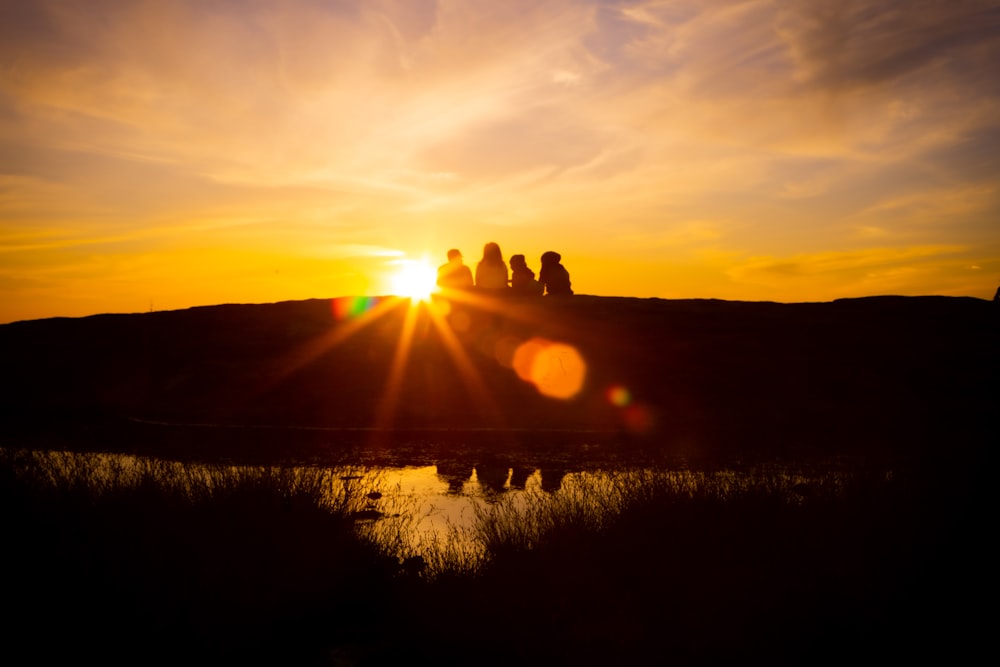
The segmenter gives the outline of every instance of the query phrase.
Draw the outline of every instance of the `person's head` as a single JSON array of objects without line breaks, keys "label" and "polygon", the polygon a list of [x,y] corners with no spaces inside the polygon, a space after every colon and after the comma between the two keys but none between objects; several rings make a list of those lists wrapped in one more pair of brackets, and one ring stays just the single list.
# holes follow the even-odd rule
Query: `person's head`
[{"label": "person's head", "polygon": [[483,251],[483,261],[489,263],[503,263],[503,259],[500,247],[496,242],[490,242],[485,244]]},{"label": "person's head", "polygon": [[543,266],[552,265],[558,264],[561,260],[561,255],[554,251],[547,251],[541,255],[541,262]]},{"label": "person's head", "polygon": [[461,252],[457,249],[450,249],[447,253],[447,257],[449,262],[461,262],[462,258]]},{"label": "person's head", "polygon": [[510,257],[510,265],[513,270],[513,268],[520,269],[527,268],[525,257],[523,254],[515,254]]}]

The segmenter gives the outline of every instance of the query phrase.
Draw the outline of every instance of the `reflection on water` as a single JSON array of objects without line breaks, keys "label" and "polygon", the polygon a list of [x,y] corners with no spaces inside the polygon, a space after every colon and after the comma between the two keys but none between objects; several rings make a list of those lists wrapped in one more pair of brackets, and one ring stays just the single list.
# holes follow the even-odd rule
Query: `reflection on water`
[{"label": "reflection on water", "polygon": [[638,496],[651,490],[689,497],[724,498],[749,491],[770,493],[796,503],[820,494],[837,493],[848,476],[827,471],[812,474],[781,468],[701,472],[683,469],[650,469],[571,471],[556,466],[540,469],[482,455],[477,462],[442,460],[433,465],[397,467],[250,466],[186,463],[115,454],[85,454],[62,452],[21,453],[48,485],[60,489],[71,489],[95,495],[152,484],[164,493],[178,494],[193,501],[210,500],[232,492],[260,491],[278,499],[300,495],[353,519],[358,533],[383,545],[385,550],[402,559],[418,556],[427,560],[432,569],[461,561],[470,567],[483,558],[490,541],[515,541],[528,547],[547,530],[568,518],[598,528]]},{"label": "reflection on water", "polygon": [[[528,489],[530,479],[532,488],[539,488],[546,492],[558,492],[567,470],[549,467],[544,470],[525,465],[509,464],[505,461],[483,458],[480,462],[473,464],[457,461],[440,461],[434,466],[438,479],[447,484],[447,494],[488,497],[504,492]],[[418,468],[403,468],[404,471],[414,471]],[[403,473],[408,476],[417,473]]]},{"label": "reflection on water", "polygon": [[566,476],[566,471],[551,471],[519,466],[508,467],[494,463],[484,463],[473,466],[453,463],[440,463],[432,466],[393,468],[372,468],[364,474],[362,486],[376,486],[381,496],[369,506],[378,512],[378,518],[358,528],[379,539],[398,544],[400,548],[399,556],[422,555],[430,548],[439,548],[444,542],[468,555],[478,553],[476,527],[487,507],[501,502],[507,505],[521,506],[527,498],[539,500],[558,491]]}]

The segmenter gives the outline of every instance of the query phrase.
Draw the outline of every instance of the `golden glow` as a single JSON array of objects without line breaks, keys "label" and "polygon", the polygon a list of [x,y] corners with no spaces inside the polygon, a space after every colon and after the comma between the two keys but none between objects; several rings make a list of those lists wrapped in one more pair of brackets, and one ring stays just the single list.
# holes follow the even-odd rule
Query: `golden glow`
[{"label": "golden glow", "polygon": [[380,403],[375,425],[380,428],[388,428],[392,427],[405,374],[413,342],[414,333],[417,319],[420,315],[418,308],[410,307],[406,313],[399,339],[397,343],[389,373]]},{"label": "golden glow", "polygon": [[437,289],[436,280],[436,269],[425,260],[399,260],[399,267],[393,276],[391,288],[393,295],[408,298],[415,302],[426,302]]},{"label": "golden glow", "polygon": [[[440,308],[432,304],[428,309],[433,324],[444,343],[453,365],[459,372],[462,379],[481,415],[485,415],[496,423],[503,421],[498,405],[493,399],[455,332],[465,332],[469,324],[469,316],[461,309],[448,315],[451,308]],[[460,327],[452,327],[455,321],[460,323]]]},{"label": "golden glow", "polygon": [[[459,248],[473,270],[484,243],[497,241],[506,255],[523,254],[536,274],[543,251],[559,251],[577,293],[614,296],[798,301],[892,293],[992,296],[1000,276],[998,171],[986,157],[1000,151],[1000,93],[990,77],[1000,42],[990,11],[973,3],[923,3],[902,14],[873,0],[832,4],[817,15],[812,3],[725,3],[691,0],[678,8],[657,0],[611,3],[584,0],[496,3],[360,3],[348,13],[321,2],[208,3],[176,0],[166,12],[157,3],[91,4],[40,0],[0,21],[0,62],[17,64],[0,71],[0,160],[0,321],[357,295],[426,297],[449,248]],[[819,34],[828,23],[860,38],[846,41]],[[404,257],[430,257],[421,269],[405,268]]]},{"label": "golden glow", "polygon": [[552,398],[569,399],[575,396],[582,388],[586,377],[587,365],[577,350],[572,346],[539,338],[533,338],[518,347],[513,356],[513,366],[519,377],[523,380],[533,383],[541,394]]}]

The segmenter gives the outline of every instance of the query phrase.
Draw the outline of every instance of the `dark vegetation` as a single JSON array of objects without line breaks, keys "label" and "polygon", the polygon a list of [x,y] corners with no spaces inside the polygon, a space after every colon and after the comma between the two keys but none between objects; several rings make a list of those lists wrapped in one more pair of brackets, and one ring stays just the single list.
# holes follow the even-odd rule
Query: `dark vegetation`
[{"label": "dark vegetation", "polygon": [[332,483],[320,469],[215,469],[206,480],[201,468],[147,461],[135,475],[114,474],[104,483],[66,458],[61,471],[31,452],[5,452],[2,463],[6,562],[4,655],[44,662],[97,658],[102,664],[394,664],[405,662],[466,665],[471,655],[480,664],[626,664],[651,661],[666,664],[841,664],[863,654],[869,659],[972,658],[988,636],[989,615],[980,615],[970,602],[988,570],[987,492],[971,478],[922,479],[907,471],[844,471],[788,487],[765,470],[687,476],[702,483],[682,485],[653,473],[622,473],[609,489],[580,487],[574,496],[538,497],[520,512],[504,501],[481,509],[475,533],[486,549],[485,558],[449,561],[448,544],[406,560],[356,527],[369,488],[345,484],[332,500],[320,491]]},{"label": "dark vegetation", "polygon": [[[5,526],[4,662],[27,655],[35,662],[93,657],[107,663],[284,664],[497,663],[558,664],[832,664],[867,659],[972,658],[990,636],[974,600],[990,598],[991,446],[995,443],[998,312],[977,299],[884,297],[819,304],[767,304],[576,297],[523,307],[505,317],[475,311],[460,338],[495,403],[476,403],[431,326],[418,328],[390,431],[362,431],[376,423],[404,313],[400,308],[333,346],[324,343],[344,326],[321,301],[17,323],[0,327],[2,521]],[[681,461],[695,470],[816,468],[842,481],[777,488],[764,475],[725,493],[711,486],[691,490],[627,477],[604,519],[559,500],[524,519],[498,503],[480,516],[479,535],[489,558],[431,571],[427,561],[407,560],[357,530],[367,488],[350,488],[330,501],[325,473],[266,466],[245,474],[222,467],[224,461],[420,464],[491,451],[536,464],[619,469]],[[496,360],[493,350],[501,336],[541,335],[574,344],[589,364],[584,392],[569,402],[546,399]],[[128,452],[201,462],[220,472],[208,485],[191,469],[154,461],[127,482],[101,483],[89,469],[54,476],[38,457],[43,450]],[[627,407],[606,399],[609,385],[627,386],[634,400]],[[646,417],[634,422],[628,410],[637,406]]]}]

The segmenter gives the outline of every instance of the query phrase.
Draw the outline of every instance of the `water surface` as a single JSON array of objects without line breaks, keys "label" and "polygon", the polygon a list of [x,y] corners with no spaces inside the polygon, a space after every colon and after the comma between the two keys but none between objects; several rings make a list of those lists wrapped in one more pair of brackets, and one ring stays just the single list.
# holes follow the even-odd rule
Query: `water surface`
[{"label": "water surface", "polygon": [[85,489],[95,495],[152,482],[161,488],[195,500],[238,486],[260,488],[276,498],[303,491],[317,502],[347,513],[359,534],[382,544],[386,551],[401,559],[418,556],[440,562],[443,555],[474,562],[484,556],[485,544],[499,529],[517,533],[516,539],[529,543],[567,517],[598,529],[638,495],[653,489],[683,496],[724,499],[746,492],[765,492],[790,503],[803,503],[816,495],[838,493],[852,473],[831,468],[778,465],[693,470],[681,464],[674,466],[611,466],[572,471],[568,465],[531,466],[493,457],[479,457],[479,463],[453,457],[428,465],[274,465],[262,466],[172,461],[124,454],[39,451],[25,454],[53,487]]}]

